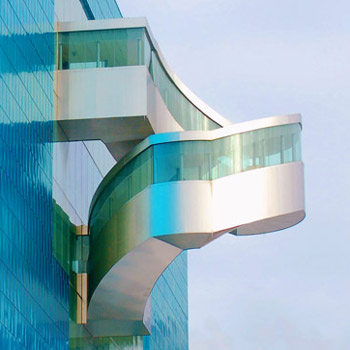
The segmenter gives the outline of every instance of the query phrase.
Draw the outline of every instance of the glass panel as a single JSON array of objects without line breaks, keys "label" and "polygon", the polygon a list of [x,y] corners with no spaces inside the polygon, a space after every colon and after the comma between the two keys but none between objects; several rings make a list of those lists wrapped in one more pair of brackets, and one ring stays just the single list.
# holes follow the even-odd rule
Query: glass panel
[{"label": "glass panel", "polygon": [[150,45],[143,28],[134,28],[130,29],[125,29],[105,30],[59,33],[59,60],[58,69],[81,69],[141,65],[148,65],[150,58]]},{"label": "glass panel", "polygon": [[287,127],[284,128],[283,133],[283,159],[284,163],[296,161],[300,161],[301,160],[300,143],[300,126],[297,124],[291,124],[293,125],[288,125],[288,129]]},{"label": "glass panel", "polygon": [[265,153],[265,142],[266,134],[265,129],[261,129],[263,130],[258,130],[242,134],[242,150],[243,148],[242,157],[242,171],[252,170],[253,169],[263,167],[265,163],[264,155]]},{"label": "glass panel", "polygon": [[296,125],[293,129],[294,129],[293,136],[293,161],[300,161],[302,160],[301,149],[301,144],[300,129],[300,125]]},{"label": "glass panel", "polygon": [[283,139],[282,141],[281,129],[279,128],[284,128],[284,126],[279,127],[269,128],[265,130],[265,166],[270,166],[277,165],[282,163],[282,145]]},{"label": "glass panel", "polygon": [[79,43],[79,47],[82,47],[82,51],[84,52],[85,56],[83,56],[82,60],[75,65],[72,64],[72,61],[70,61],[70,68],[94,68],[98,67],[98,56],[100,56],[100,44],[99,35],[96,33],[91,33],[85,32],[87,33],[75,33],[77,34],[81,34],[82,38],[85,42]]},{"label": "glass panel", "polygon": [[187,141],[183,142],[176,142],[160,144],[154,146],[155,168],[154,181],[155,183],[184,180],[208,180],[210,177],[210,142],[206,141]]},{"label": "glass panel", "polygon": [[210,180],[210,148],[211,142],[205,141],[187,141],[181,143],[182,148],[183,166],[182,174],[183,174],[182,180]]},{"label": "glass panel", "polygon": [[143,29],[127,29],[123,30],[115,30],[116,37],[115,40],[116,56],[115,66],[127,66],[140,65],[144,64],[143,59]]},{"label": "glass panel", "polygon": [[153,183],[153,152],[152,148],[148,148],[128,163],[117,173],[115,177],[108,185],[105,189],[95,207],[91,218],[90,225],[97,233],[123,205],[131,198],[148,186]]},{"label": "glass panel", "polygon": [[154,146],[154,167],[155,171],[154,176],[154,183],[177,181],[182,180],[183,156],[180,151],[181,142],[174,142],[170,143],[159,144]]},{"label": "glass panel", "polygon": [[101,68],[102,67],[111,67],[115,66],[116,54],[116,46],[115,31],[105,31],[101,32],[96,32],[96,37],[98,53],[97,58],[98,58],[97,67]]},{"label": "glass panel", "polygon": [[240,141],[240,135],[236,135],[228,137],[219,139],[212,142],[211,163],[211,179],[216,179],[225,176],[231,175],[235,173],[235,167],[240,168],[237,164],[236,158],[241,159],[240,151],[237,155],[237,153],[240,149],[240,145],[236,143]]},{"label": "glass panel", "polygon": [[150,42],[147,36],[146,31],[145,29],[143,32],[143,41],[142,41],[144,45],[144,51],[143,49],[144,55],[144,65],[147,65],[145,66],[150,67],[151,61],[151,49]]},{"label": "glass panel", "polygon": [[180,91],[168,76],[158,58],[156,53],[153,50],[152,55],[152,60],[150,70],[154,83],[158,88],[162,97],[170,112],[179,124],[186,130],[210,130],[218,128],[219,126],[200,111],[189,101],[186,98]]}]

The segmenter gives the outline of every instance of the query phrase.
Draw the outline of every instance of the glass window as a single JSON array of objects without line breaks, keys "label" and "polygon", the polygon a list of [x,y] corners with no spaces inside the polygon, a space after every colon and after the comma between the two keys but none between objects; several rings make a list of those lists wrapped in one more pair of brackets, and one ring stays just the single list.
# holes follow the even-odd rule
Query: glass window
[{"label": "glass window", "polygon": [[182,164],[183,168],[182,173],[182,180],[210,180],[210,142],[206,141],[187,141],[181,143],[183,161]]},{"label": "glass window", "polygon": [[194,106],[179,90],[167,74],[159,60],[156,53],[153,50],[150,71],[153,80],[170,112],[179,124],[186,130],[211,130],[220,127]]},{"label": "glass window", "polygon": [[183,156],[180,151],[181,146],[181,142],[174,142],[170,143],[159,144],[154,146],[154,167],[155,171],[154,176],[154,182],[156,183],[174,181],[178,181],[182,180],[183,176],[182,171],[183,165]]},{"label": "glass window", "polygon": [[265,148],[266,136],[265,129],[261,129],[263,130],[258,130],[250,132],[244,133],[242,135],[242,171],[252,170],[253,169],[263,167],[265,163]]},{"label": "glass window", "polygon": [[144,28],[133,28],[129,29],[103,30],[59,33],[59,56],[58,69],[82,69],[140,65],[148,65],[150,60],[150,45],[146,35]]},{"label": "glass window", "polygon": [[152,184],[153,180],[153,149],[150,147],[134,158],[122,168],[120,170],[104,190],[95,206],[90,222],[90,226],[96,228],[99,224],[99,228],[96,232],[105,225],[116,212],[131,198],[148,186]]},{"label": "glass window", "polygon": [[297,124],[292,124],[284,128],[283,131],[281,129],[283,143],[282,144],[283,154],[282,159],[283,157],[283,163],[291,162],[296,161],[301,161],[300,142],[300,126]]},{"label": "glass window", "polygon": [[101,32],[96,32],[97,66],[98,68],[105,67],[112,67],[116,65],[116,44],[117,46],[116,37],[116,33],[113,31],[105,31]]},{"label": "glass window", "polygon": [[211,160],[211,179],[216,179],[225,176],[231,175],[235,173],[235,168],[237,167],[236,171],[241,168],[237,164],[237,159],[241,159],[240,148],[238,143],[240,139],[240,135],[236,135],[227,137],[212,141]]}]

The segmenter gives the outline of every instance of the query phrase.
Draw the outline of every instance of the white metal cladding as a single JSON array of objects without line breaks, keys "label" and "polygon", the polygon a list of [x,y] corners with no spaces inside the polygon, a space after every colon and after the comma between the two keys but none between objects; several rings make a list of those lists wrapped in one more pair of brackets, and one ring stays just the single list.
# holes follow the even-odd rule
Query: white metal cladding
[{"label": "white metal cladding", "polygon": [[[91,332],[97,336],[105,335],[109,324],[114,335],[126,335],[147,334],[147,329],[143,325],[144,311],[148,297],[157,279],[165,269],[183,249],[199,248],[226,232],[234,231],[238,235],[264,233],[283,229],[295,225],[304,218],[303,162],[296,162],[252,170],[211,181],[189,181],[169,182],[152,185],[138,194],[123,206],[117,214],[119,224],[123,229],[122,236],[126,237],[138,234],[142,236],[140,243],[112,267],[99,284],[90,300],[89,309],[89,323]],[[104,330],[101,334],[98,320],[103,320]],[[120,332],[116,334],[118,322],[122,324]],[[109,227],[108,234],[113,234],[113,228]],[[133,333],[136,328],[140,333]]]}]

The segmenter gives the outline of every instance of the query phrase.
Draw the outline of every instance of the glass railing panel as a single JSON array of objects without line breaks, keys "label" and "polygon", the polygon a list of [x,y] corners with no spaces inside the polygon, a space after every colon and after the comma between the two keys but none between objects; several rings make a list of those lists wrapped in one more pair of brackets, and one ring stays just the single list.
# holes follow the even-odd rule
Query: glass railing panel
[{"label": "glass railing panel", "polygon": [[97,52],[97,68],[116,66],[117,62],[117,56],[118,48],[121,44],[123,40],[116,40],[117,34],[115,31],[104,31],[100,32],[95,32],[95,37],[97,48],[96,46]]},{"label": "glass railing panel", "polygon": [[212,141],[211,154],[211,179],[216,179],[221,177],[228,176],[241,171],[241,142],[240,144],[241,135],[232,135],[234,136],[227,137]]},{"label": "glass railing panel", "polygon": [[174,142],[168,143],[160,144],[153,146],[154,150],[154,182],[157,183],[175,181],[180,181],[182,178],[182,159],[180,151],[181,142]]},{"label": "glass railing panel", "polygon": [[154,183],[188,180],[210,180],[210,142],[206,141],[186,141],[184,142],[176,142],[160,144],[154,146]]},{"label": "glass railing panel", "polygon": [[90,227],[97,227],[102,228],[119,209],[130,199],[147,187],[153,183],[153,149],[150,147],[134,158],[122,168],[104,190],[101,195],[93,211],[93,214],[90,220]]},{"label": "glass railing panel", "polygon": [[241,172],[255,169],[267,166],[271,166],[301,160],[300,151],[300,126],[297,124],[261,129],[226,137],[212,141],[185,141],[159,144],[154,146],[154,182],[157,183],[173,181],[215,179]]},{"label": "glass railing panel", "polygon": [[288,125],[281,131],[283,138],[283,162],[285,163],[297,161],[301,161],[301,155],[300,132],[300,126],[297,124],[291,124],[293,125]]},{"label": "glass railing panel", "polygon": [[145,188],[153,182],[153,178],[152,173],[153,173],[152,156],[152,149],[150,148],[143,152],[137,157],[133,159],[130,163],[130,167],[128,170],[128,200],[134,196]]},{"label": "glass railing panel", "polygon": [[131,29],[122,29],[108,30],[88,31],[59,33],[59,40],[58,69],[82,69],[125,66],[149,65],[151,48],[145,32],[145,28],[133,28]]},{"label": "glass railing panel", "polygon": [[264,146],[265,150],[265,166],[271,166],[280,164],[283,162],[282,151],[282,140],[283,136],[281,133],[280,127],[277,127],[273,128],[269,128],[269,129],[265,131],[265,142]]},{"label": "glass railing panel", "polygon": [[258,131],[249,132],[242,134],[242,171],[246,171],[262,167],[264,166],[265,154],[266,133],[262,130],[256,130]]},{"label": "glass railing panel", "polygon": [[183,95],[170,78],[163,67],[158,58],[156,53],[153,50],[150,70],[153,80],[170,112],[179,124],[186,130],[212,130],[220,127],[199,110]]},{"label": "glass railing panel", "polygon": [[211,143],[207,141],[187,141],[182,143],[182,157],[183,161],[182,164],[183,168],[182,173],[182,180],[210,180],[210,149]]}]

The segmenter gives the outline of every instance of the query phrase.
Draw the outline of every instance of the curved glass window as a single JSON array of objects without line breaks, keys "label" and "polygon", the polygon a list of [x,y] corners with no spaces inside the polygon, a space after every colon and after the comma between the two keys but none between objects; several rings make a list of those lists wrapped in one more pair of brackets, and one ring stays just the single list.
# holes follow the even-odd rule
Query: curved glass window
[{"label": "curved glass window", "polygon": [[96,203],[90,223],[90,227],[93,225],[98,225],[101,229],[119,209],[124,204],[138,193],[153,183],[153,148],[148,148],[130,161],[123,167],[120,170],[110,182],[104,190]]},{"label": "curved glass window", "polygon": [[155,84],[158,88],[161,95],[170,112],[179,124],[186,130],[211,130],[219,128],[220,126],[210,119],[198,109],[184,96],[166,73],[155,52],[153,50],[150,68],[151,75]]},{"label": "curved glass window", "polygon": [[89,227],[94,226],[93,231],[98,232],[127,201],[147,187],[152,184],[176,181],[201,180],[212,180],[242,172],[264,167],[299,161],[301,160],[300,129],[299,123],[261,129],[225,137],[211,141],[205,140],[195,140],[171,142],[153,145],[139,154],[118,171],[115,176],[108,184],[102,192],[93,209]]}]

